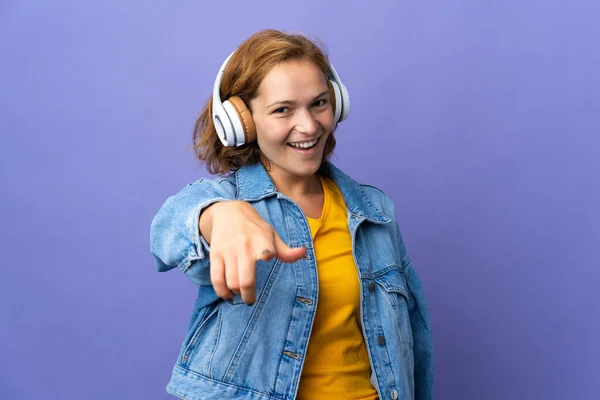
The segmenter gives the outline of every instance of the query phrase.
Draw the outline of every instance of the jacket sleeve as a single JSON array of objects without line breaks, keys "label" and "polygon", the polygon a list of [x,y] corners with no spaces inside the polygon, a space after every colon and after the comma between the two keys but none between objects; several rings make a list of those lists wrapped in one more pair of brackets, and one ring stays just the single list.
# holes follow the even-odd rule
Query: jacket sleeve
[{"label": "jacket sleeve", "polygon": [[433,396],[434,363],[431,324],[428,308],[425,299],[422,285],[409,257],[406,257],[402,263],[407,283],[409,294],[409,300],[408,304],[413,340],[414,364],[415,400],[431,400]]},{"label": "jacket sleeve", "polygon": [[152,220],[150,232],[150,249],[159,272],[167,271],[176,267],[183,271],[193,282],[199,285],[210,285],[209,259],[209,245],[200,234],[198,225],[201,212],[210,205],[220,201],[234,200],[236,191],[233,183],[225,179],[215,180],[201,178],[201,179],[184,187],[180,192],[168,198]]},{"label": "jacket sleeve", "polygon": [[396,208],[392,199],[377,188],[379,194],[376,197],[385,215],[391,217],[390,234],[396,244],[396,256],[401,263],[408,291],[408,309],[413,339],[414,367],[415,400],[431,400],[433,396],[434,366],[433,345],[430,315],[427,306],[422,285],[417,273],[407,252],[396,218]]},{"label": "jacket sleeve", "polygon": [[399,254],[402,264],[403,271],[405,275],[409,298],[408,307],[410,321],[413,338],[414,368],[415,400],[431,400],[433,396],[434,362],[431,323],[430,317],[422,285],[418,275],[407,252],[397,222],[396,224],[396,239],[399,246]]}]

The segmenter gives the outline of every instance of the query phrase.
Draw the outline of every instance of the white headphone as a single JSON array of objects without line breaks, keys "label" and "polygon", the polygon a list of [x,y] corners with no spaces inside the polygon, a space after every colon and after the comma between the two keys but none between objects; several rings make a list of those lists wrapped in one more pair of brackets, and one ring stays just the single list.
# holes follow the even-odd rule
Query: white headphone
[{"label": "white headphone", "polygon": [[[233,96],[223,102],[220,96],[220,89],[222,76],[228,62],[234,53],[231,53],[223,63],[216,77],[213,89],[212,106],[212,116],[214,124],[220,140],[224,146],[228,147],[241,145],[252,142],[256,140],[256,128],[250,110],[239,96]],[[348,92],[345,86],[341,81],[333,65],[329,64],[328,85],[330,90],[331,96],[332,107],[334,111],[334,123],[338,123],[346,119],[349,113],[350,108],[350,104]]]}]

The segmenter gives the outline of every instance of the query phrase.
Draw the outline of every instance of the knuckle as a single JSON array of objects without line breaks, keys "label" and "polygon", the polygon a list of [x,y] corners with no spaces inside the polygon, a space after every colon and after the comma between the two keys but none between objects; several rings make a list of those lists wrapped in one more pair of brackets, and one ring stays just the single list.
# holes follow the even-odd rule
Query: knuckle
[{"label": "knuckle", "polygon": [[226,253],[226,249],[220,244],[222,241],[217,240],[213,237],[213,242],[211,246],[210,251],[211,259],[222,259],[223,257]]},{"label": "knuckle", "polygon": [[223,278],[219,276],[220,277],[212,277],[211,280],[212,283],[215,288],[221,288],[225,286],[225,282]]},{"label": "knuckle", "polygon": [[255,284],[254,280],[252,279],[245,279],[241,281],[239,285],[241,289],[246,290],[253,289]]},{"label": "knuckle", "polygon": [[234,282],[227,285],[229,289],[230,290],[234,292],[239,292],[240,288],[240,285],[236,282]]},{"label": "knuckle", "polygon": [[275,247],[276,243],[276,237],[273,235],[264,235],[260,238],[262,239],[261,241],[265,249],[271,249],[271,250]]},{"label": "knuckle", "polygon": [[238,248],[238,246],[242,247],[246,247],[250,242],[250,238],[246,234],[240,233],[236,234],[234,239],[230,243],[232,248]]},{"label": "knuckle", "polygon": [[250,240],[250,238],[245,234],[240,232],[235,235],[235,242],[239,244],[247,244]]}]

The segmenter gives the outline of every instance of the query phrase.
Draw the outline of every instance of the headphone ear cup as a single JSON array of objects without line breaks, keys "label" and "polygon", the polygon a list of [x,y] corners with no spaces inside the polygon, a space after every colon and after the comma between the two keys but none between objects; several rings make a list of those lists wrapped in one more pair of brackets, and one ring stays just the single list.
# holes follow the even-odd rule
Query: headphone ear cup
[{"label": "headphone ear cup", "polygon": [[339,85],[334,81],[329,80],[328,85],[330,92],[331,103],[334,114],[334,122],[337,123],[341,121],[340,116],[341,118],[343,104],[342,102],[343,100],[341,91]]},{"label": "headphone ear cup", "polygon": [[235,141],[234,130],[231,122],[226,110],[224,108],[222,103],[213,102],[212,113],[213,122],[219,138],[224,147],[235,146]]},{"label": "headphone ear cup", "polygon": [[228,140],[229,143],[233,142],[233,144],[229,144],[229,146],[239,146],[245,144],[245,137],[243,125],[237,111],[232,103],[228,99],[222,103],[225,113],[228,118],[230,122],[232,127],[231,136],[233,140]]},{"label": "headphone ear cup", "polygon": [[342,108],[339,122],[343,121],[344,120],[348,117],[350,109],[350,103],[348,91],[344,84],[341,81],[339,84],[341,93],[341,97],[343,106]]},{"label": "headphone ear cup", "polygon": [[241,123],[244,136],[244,143],[251,143],[256,141],[256,129],[254,121],[250,110],[244,102],[239,96],[231,96],[228,100],[232,105]]}]

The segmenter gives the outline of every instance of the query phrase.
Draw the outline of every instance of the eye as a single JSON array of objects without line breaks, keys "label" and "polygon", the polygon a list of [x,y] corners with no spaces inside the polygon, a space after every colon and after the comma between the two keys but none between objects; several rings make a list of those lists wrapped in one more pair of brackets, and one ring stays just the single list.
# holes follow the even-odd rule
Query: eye
[{"label": "eye", "polygon": [[288,111],[288,107],[281,107],[273,111],[273,113],[286,113]]},{"label": "eye", "polygon": [[327,104],[327,102],[325,99],[321,99],[316,101],[313,103],[313,106],[318,107],[325,106],[323,105]]}]

